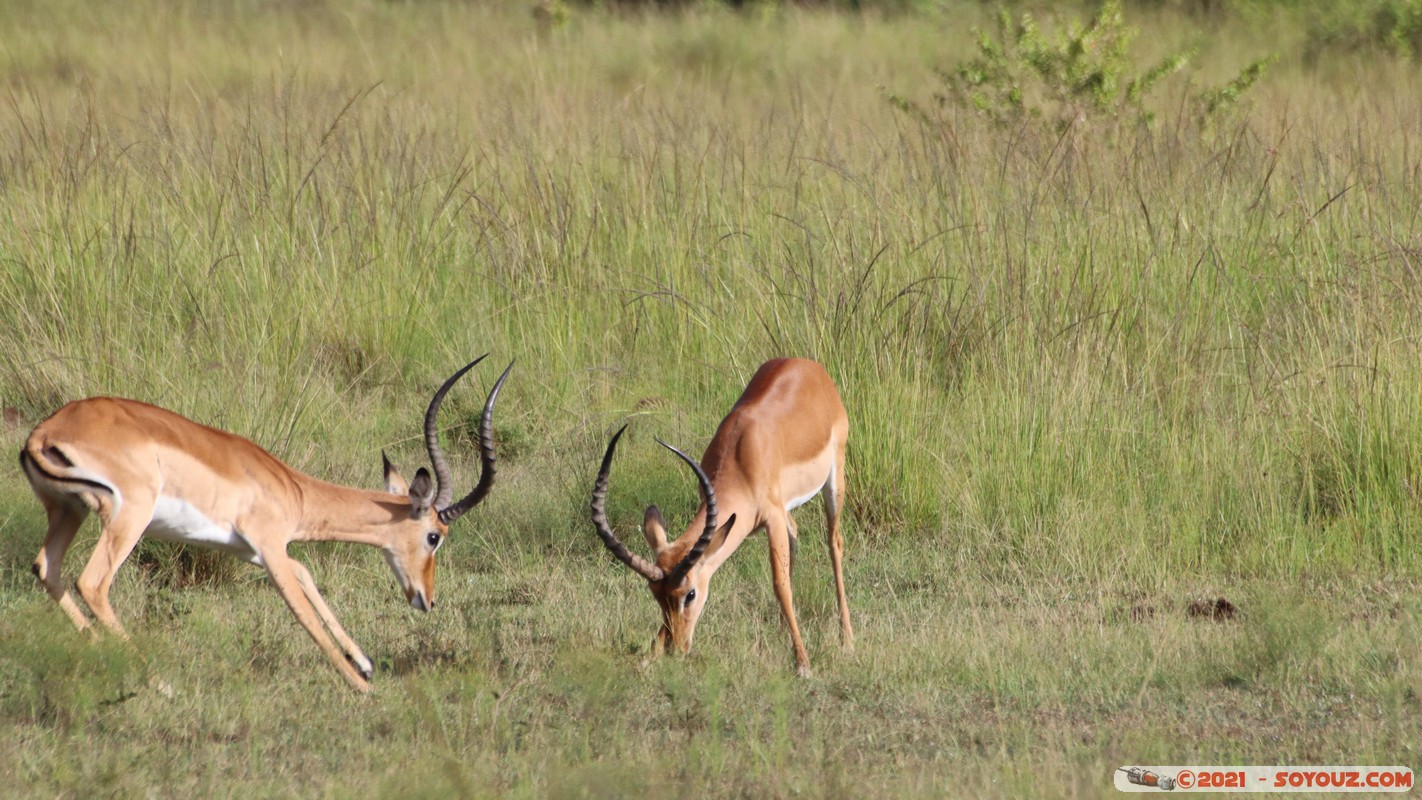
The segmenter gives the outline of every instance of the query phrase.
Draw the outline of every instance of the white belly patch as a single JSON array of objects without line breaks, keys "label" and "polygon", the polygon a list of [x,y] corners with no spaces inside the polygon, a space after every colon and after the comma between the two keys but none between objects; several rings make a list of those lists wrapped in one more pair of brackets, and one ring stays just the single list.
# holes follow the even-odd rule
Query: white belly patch
[{"label": "white belly patch", "polygon": [[821,492],[822,488],[814,490],[802,497],[795,498],[786,503],[786,511],[792,510],[804,504]]},{"label": "white belly patch", "polygon": [[161,540],[189,544],[223,551],[257,565],[262,565],[260,556],[240,532],[231,527],[216,524],[195,507],[185,501],[161,495],[155,505],[152,519],[145,532],[147,536]]},{"label": "white belly patch", "polygon": [[786,510],[790,511],[806,503],[817,495],[822,493],[827,485],[833,487],[834,475],[834,467],[831,463],[828,475],[823,484],[804,495],[790,500],[786,505]]}]

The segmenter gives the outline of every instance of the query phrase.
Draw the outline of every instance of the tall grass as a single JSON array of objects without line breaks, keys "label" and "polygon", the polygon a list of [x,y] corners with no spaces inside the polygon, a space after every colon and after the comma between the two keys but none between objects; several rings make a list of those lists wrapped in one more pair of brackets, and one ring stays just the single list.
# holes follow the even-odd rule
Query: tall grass
[{"label": "tall grass", "polygon": [[[962,115],[925,128],[878,99],[878,85],[925,92],[961,26],[878,22],[788,10],[762,17],[703,12],[630,20],[589,13],[548,34],[514,9],[314,5],[261,17],[238,5],[140,15],[102,10],[77,30],[38,8],[10,12],[32,34],[6,51],[4,307],[11,338],[0,359],[6,402],[34,420],[66,399],[102,391],[139,396],[250,435],[303,466],[355,473],[322,444],[358,440],[362,475],[376,448],[410,440],[420,395],[454,363],[488,349],[522,361],[504,416],[534,454],[575,444],[587,464],[610,426],[633,414],[691,447],[700,446],[759,360],[791,353],[822,359],[840,382],[854,421],[852,508],[864,535],[941,539],[992,555],[1068,548],[1077,560],[1138,569],[1155,559],[1287,574],[1306,567],[1410,563],[1402,531],[1420,519],[1407,487],[1417,481],[1417,351],[1415,73],[1397,67],[1367,96],[1347,94],[1330,73],[1282,72],[1238,121],[1204,133],[1170,119],[1119,146],[1027,128],[999,130]],[[1330,544],[1338,526],[1363,538],[1343,550]],[[1354,398],[1363,386],[1376,398],[1377,423]],[[1150,547],[1117,546],[1119,526]]]}]

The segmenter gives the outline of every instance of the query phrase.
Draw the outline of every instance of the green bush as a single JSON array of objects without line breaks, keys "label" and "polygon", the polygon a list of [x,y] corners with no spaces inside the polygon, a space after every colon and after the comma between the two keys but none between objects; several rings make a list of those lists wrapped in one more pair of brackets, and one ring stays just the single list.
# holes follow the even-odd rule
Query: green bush
[{"label": "green bush", "polygon": [[1377,52],[1415,60],[1422,56],[1422,0],[1382,0],[1376,3],[1324,5],[1311,15],[1303,53],[1306,64],[1317,65],[1327,54]]},{"label": "green bush", "polygon": [[[1029,12],[1015,18],[1006,9],[998,15],[995,35],[978,32],[978,55],[950,70],[937,71],[944,85],[933,97],[940,108],[964,109],[983,116],[1000,126],[1016,125],[1031,120],[1047,120],[1059,133],[1078,126],[1094,129],[1150,124],[1155,114],[1148,100],[1158,93],[1164,79],[1185,69],[1193,52],[1172,53],[1143,71],[1138,69],[1129,51],[1137,30],[1126,25],[1120,0],[1106,0],[1086,25],[1073,20],[1057,35],[1044,34]],[[1261,78],[1272,57],[1252,62],[1224,86],[1192,93],[1186,106],[1203,123],[1229,108]],[[901,96],[892,95],[889,100],[900,108],[930,119],[921,107]]]}]

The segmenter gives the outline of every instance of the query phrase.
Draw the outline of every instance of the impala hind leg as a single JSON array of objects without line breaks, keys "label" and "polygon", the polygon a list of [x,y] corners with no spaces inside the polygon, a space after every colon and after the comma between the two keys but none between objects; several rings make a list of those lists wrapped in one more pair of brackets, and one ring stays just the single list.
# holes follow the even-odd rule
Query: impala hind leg
[{"label": "impala hind leg", "polygon": [[828,532],[828,542],[836,588],[841,625],[841,643],[843,648],[850,651],[854,650],[854,637],[852,628],[843,572],[843,541],[840,524],[840,520],[844,496],[844,459],[842,450],[837,456],[835,471],[822,492]]},{"label": "impala hind leg", "polygon": [[770,546],[770,558],[774,590],[781,606],[784,618],[789,628],[798,672],[801,677],[810,677],[809,657],[802,640],[793,604],[793,595],[790,572],[791,553],[788,514],[781,512],[778,516],[769,520],[766,527]]},{"label": "impala hind leg", "polygon": [[63,559],[88,511],[84,506],[47,502],[48,528],[42,547],[32,566],[33,572],[51,598],[55,600],[80,631],[90,629],[89,622],[63,583],[61,575]]},{"label": "impala hind leg", "polygon": [[307,568],[299,560],[291,559],[290,564],[295,577],[305,595],[312,605],[322,621],[343,649],[346,658],[367,682],[373,676],[373,665],[360,648],[346,632],[337,620],[319,592]]},{"label": "impala hind leg", "polygon": [[94,615],[106,628],[124,638],[128,637],[109,603],[109,592],[116,572],[131,553],[152,520],[155,498],[131,489],[116,512],[111,504],[102,505],[99,512],[104,524],[96,546],[77,582],[79,593]]},{"label": "impala hind leg", "polygon": [[789,536],[789,565],[791,576],[793,575],[797,559],[798,545],[798,533],[797,526],[792,516],[787,513],[786,518]]},{"label": "impala hind leg", "polygon": [[318,614],[302,586],[302,581],[296,576],[305,568],[292,566],[297,563],[282,551],[261,554],[269,576],[284,600],[299,622],[352,688],[362,692],[370,692],[370,683],[361,675],[327,633]]}]

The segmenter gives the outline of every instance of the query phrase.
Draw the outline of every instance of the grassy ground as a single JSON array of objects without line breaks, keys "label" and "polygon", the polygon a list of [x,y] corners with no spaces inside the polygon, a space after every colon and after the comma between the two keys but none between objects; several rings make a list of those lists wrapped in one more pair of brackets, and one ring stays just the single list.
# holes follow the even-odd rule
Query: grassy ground
[{"label": "grassy ground", "polygon": [[[1087,118],[1064,137],[1047,124],[1000,128],[951,108],[927,122],[894,109],[886,93],[935,109],[936,71],[973,51],[971,25],[990,16],[977,5],[859,16],[771,6],[665,14],[463,3],[149,3],[10,3],[1,10],[0,77],[0,399],[6,448],[64,400],[103,392],[141,398],[248,436],[306,472],[374,487],[382,447],[406,465],[421,462],[417,416],[440,378],[478,352],[520,361],[498,407],[501,482],[441,555],[439,612],[416,617],[374,553],[338,546],[303,550],[333,608],[379,666],[373,698],[349,696],[256,570],[145,544],[117,581],[114,604],[135,635],[135,648],[77,637],[28,574],[44,523],[17,470],[0,487],[0,793],[620,796],[680,789],[710,796],[857,795],[1106,796],[1113,768],[1129,763],[1412,763],[1418,745],[1422,397],[1419,70],[1406,58],[1350,50],[1320,59],[1298,19],[1183,20],[1171,7],[1135,15],[1142,64],[1179,45],[1200,47],[1195,65],[1164,90],[1154,129],[1136,132]],[[840,654],[821,522],[805,509],[795,591],[817,676],[796,681],[759,538],[720,573],[691,658],[642,663],[657,615],[642,586],[600,548],[585,517],[591,477],[610,429],[632,420],[609,503],[614,525],[630,533],[649,501],[685,520],[695,491],[651,435],[699,450],[758,362],[778,354],[817,357],[836,376],[851,416],[848,581],[860,647]],[[1174,101],[1273,51],[1280,59],[1235,115],[1200,126]],[[469,431],[493,368],[451,395],[445,420],[458,475],[471,477]],[[1225,624],[1186,616],[1190,600],[1224,595],[1242,610]],[[75,575],[95,532],[86,528],[67,564]]]}]

